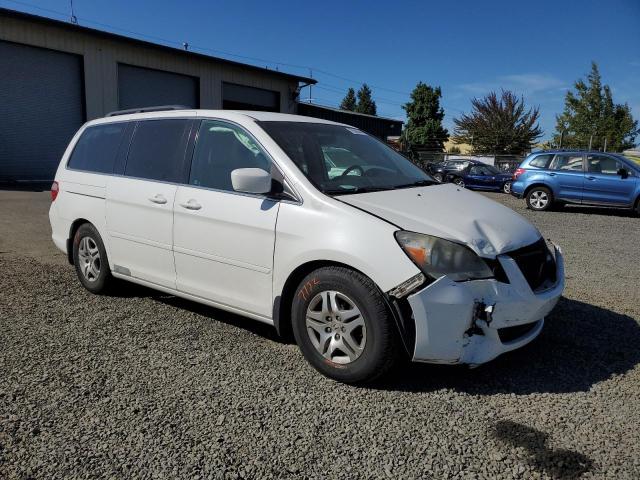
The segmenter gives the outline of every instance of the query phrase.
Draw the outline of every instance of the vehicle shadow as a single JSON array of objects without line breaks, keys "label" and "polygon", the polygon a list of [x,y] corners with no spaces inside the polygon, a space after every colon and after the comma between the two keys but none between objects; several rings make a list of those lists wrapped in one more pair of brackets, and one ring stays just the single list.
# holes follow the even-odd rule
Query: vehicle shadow
[{"label": "vehicle shadow", "polygon": [[581,302],[563,298],[548,319],[542,333],[535,341],[519,350],[502,355],[493,361],[474,369],[463,366],[432,365],[415,363],[403,365],[395,374],[369,387],[387,390],[418,392],[447,388],[476,395],[485,395],[509,393],[519,394],[542,393],[563,393],[587,391],[595,384],[606,380],[615,375],[624,374],[640,363],[640,325],[631,317]]},{"label": "vehicle shadow", "polygon": [[165,293],[140,285],[125,281],[119,283],[109,292],[109,296],[120,298],[148,298],[176,308],[209,318],[213,321],[221,322],[242,329],[251,333],[279,343],[289,343],[280,337],[273,326],[239,315]]},{"label": "vehicle shadow", "polygon": [[637,214],[634,210],[621,208],[588,206],[572,205],[568,204],[556,209],[557,212],[562,212],[579,214],[594,215],[613,216],[627,218],[637,218]]},{"label": "vehicle shadow", "polygon": [[576,479],[593,468],[593,461],[585,455],[567,449],[554,449],[547,446],[548,434],[527,426],[511,421],[502,421],[496,423],[493,427],[492,436],[508,447],[520,447],[524,449],[527,455],[527,462],[538,471],[543,471],[553,479]]}]

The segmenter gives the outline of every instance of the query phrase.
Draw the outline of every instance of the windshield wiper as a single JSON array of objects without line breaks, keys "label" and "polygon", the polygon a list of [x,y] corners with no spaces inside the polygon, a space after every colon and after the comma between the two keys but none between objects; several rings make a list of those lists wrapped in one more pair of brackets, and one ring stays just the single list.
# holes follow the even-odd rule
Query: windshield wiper
[{"label": "windshield wiper", "polygon": [[392,188],[395,189],[399,189],[416,187],[423,186],[428,186],[440,183],[433,180],[429,180],[423,179],[425,180],[420,180],[410,183],[397,185]]},{"label": "windshield wiper", "polygon": [[380,187],[368,186],[364,186],[362,187],[357,187],[350,189],[327,189],[323,190],[324,194],[333,195],[354,194],[390,190],[396,188],[391,186]]}]

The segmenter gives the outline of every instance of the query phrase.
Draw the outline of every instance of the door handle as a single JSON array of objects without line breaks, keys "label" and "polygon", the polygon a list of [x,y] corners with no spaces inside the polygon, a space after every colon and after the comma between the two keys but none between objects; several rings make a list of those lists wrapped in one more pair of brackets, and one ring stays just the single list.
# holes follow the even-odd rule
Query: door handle
[{"label": "door handle", "polygon": [[547,174],[550,176],[556,176],[556,173],[551,172]]},{"label": "door handle", "polygon": [[162,195],[161,194],[157,194],[153,197],[150,197],[149,200],[150,201],[157,204],[165,204],[167,203],[167,199]]},{"label": "door handle", "polygon": [[181,203],[180,206],[186,209],[191,210],[198,210],[202,208],[202,207],[196,200],[192,199],[191,199],[186,203]]},{"label": "door handle", "polygon": [[586,178],[591,181],[596,180],[596,177],[592,176],[587,176]]}]

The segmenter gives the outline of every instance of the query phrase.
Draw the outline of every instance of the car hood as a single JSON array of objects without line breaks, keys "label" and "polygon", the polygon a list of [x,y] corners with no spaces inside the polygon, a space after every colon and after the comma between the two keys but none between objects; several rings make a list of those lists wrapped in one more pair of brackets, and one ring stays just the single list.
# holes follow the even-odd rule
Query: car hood
[{"label": "car hood", "polygon": [[507,252],[532,244],[540,238],[540,233],[533,225],[512,210],[484,196],[451,184],[442,184],[423,187],[336,196],[341,201],[368,212],[396,225],[402,229],[435,236],[467,245],[480,256],[492,258],[499,254]]}]

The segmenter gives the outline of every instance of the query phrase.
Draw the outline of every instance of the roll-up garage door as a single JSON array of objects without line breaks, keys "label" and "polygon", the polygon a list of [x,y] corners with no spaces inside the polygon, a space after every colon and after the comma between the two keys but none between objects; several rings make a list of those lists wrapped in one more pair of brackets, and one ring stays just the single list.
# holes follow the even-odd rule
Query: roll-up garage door
[{"label": "roll-up garage door", "polygon": [[123,64],[118,64],[118,84],[119,108],[123,109],[167,105],[182,105],[194,108],[199,108],[199,97],[198,78],[190,76]]},{"label": "roll-up garage door", "polygon": [[81,56],[8,42],[0,40],[0,182],[25,181],[50,181],[54,176],[61,157],[71,138],[84,121],[83,61]]},{"label": "roll-up garage door", "polygon": [[240,110],[248,110],[280,112],[280,93],[276,91],[223,82],[223,109]]}]

